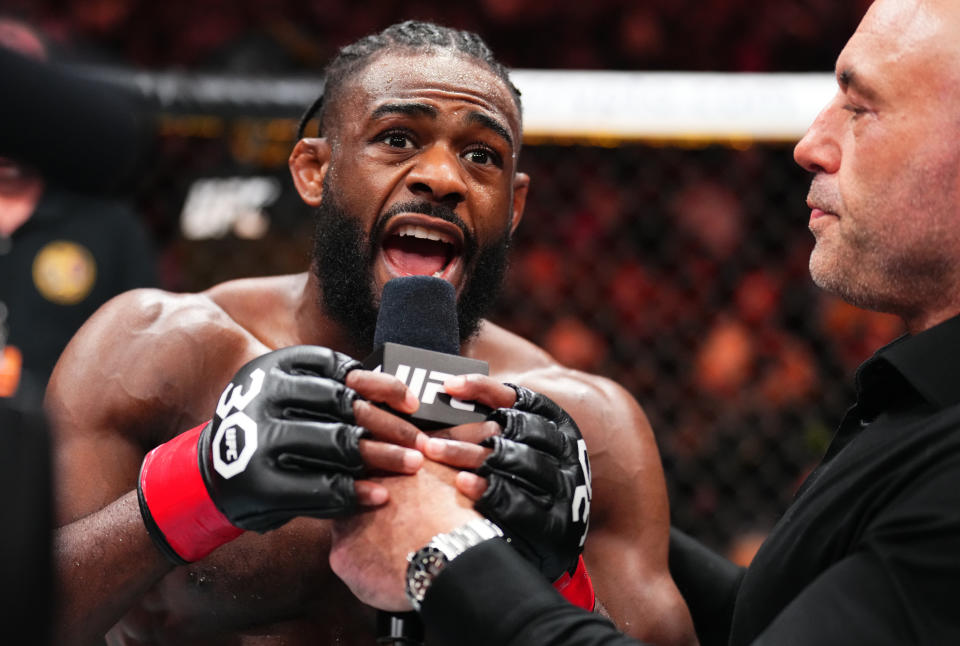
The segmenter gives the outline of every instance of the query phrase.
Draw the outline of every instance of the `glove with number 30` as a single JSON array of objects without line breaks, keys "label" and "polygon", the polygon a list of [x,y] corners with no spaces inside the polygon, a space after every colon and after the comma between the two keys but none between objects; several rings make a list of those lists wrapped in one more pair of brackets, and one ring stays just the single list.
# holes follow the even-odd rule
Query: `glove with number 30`
[{"label": "glove with number 30", "polygon": [[[501,435],[488,438],[482,443],[493,450],[476,473],[487,478],[489,485],[474,507],[499,525],[515,547],[571,600],[584,607],[593,608],[593,590],[580,557],[588,531],[591,495],[590,469],[585,443],[577,426],[568,413],[547,397],[520,386],[508,384],[517,392],[517,400],[513,407],[496,409],[487,417],[502,426]],[[566,588],[572,579],[580,589],[576,594]]]},{"label": "glove with number 30", "polygon": [[364,469],[358,444],[365,431],[354,423],[353,404],[358,395],[343,383],[346,373],[361,365],[345,355],[318,346],[295,346],[271,352],[245,364],[222,393],[211,421],[178,436],[150,451],[142,462],[138,485],[140,508],[149,533],[163,553],[177,564],[196,561],[247,530],[263,532],[279,527],[297,515],[325,518],[347,514],[356,508],[354,478]]}]

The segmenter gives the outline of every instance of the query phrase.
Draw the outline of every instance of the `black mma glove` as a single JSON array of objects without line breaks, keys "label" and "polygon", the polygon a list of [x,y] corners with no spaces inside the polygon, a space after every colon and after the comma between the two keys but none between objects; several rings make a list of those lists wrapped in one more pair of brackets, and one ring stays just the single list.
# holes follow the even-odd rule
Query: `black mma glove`
[{"label": "black mma glove", "polygon": [[138,485],[139,504],[149,533],[161,550],[177,564],[198,560],[246,530],[264,532],[278,527],[297,516],[325,518],[351,513],[357,506],[353,480],[364,469],[358,444],[365,431],[354,424],[353,403],[358,394],[343,384],[347,372],[361,365],[345,355],[317,346],[294,346],[271,352],[245,364],[222,393],[212,420],[153,449],[143,460]]},{"label": "black mma glove", "polygon": [[508,384],[517,392],[517,400],[513,407],[494,410],[487,418],[502,426],[502,435],[490,437],[482,443],[494,450],[476,472],[488,479],[489,486],[475,505],[476,509],[500,526],[513,545],[569,598],[578,605],[592,609],[594,600],[592,586],[580,557],[588,530],[591,496],[590,468],[585,443],[575,422],[563,409],[547,397],[520,386]]}]

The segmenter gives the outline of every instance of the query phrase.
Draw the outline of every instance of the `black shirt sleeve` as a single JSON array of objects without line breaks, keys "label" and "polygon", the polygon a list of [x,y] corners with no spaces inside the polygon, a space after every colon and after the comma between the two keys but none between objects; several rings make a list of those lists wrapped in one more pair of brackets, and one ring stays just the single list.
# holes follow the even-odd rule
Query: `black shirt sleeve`
[{"label": "black shirt sleeve", "polygon": [[707,548],[697,541],[675,528],[671,528],[670,538],[669,567],[672,576],[690,611],[701,646],[727,646],[737,592],[745,570]]},{"label": "black shirt sleeve", "polygon": [[445,645],[478,646],[538,646],[542,645],[585,646],[592,645],[619,646],[638,646],[640,642],[623,635],[605,618],[571,605],[529,564],[508,543],[494,538],[468,550],[455,559],[435,580],[424,601],[421,613],[427,629],[427,643]]}]

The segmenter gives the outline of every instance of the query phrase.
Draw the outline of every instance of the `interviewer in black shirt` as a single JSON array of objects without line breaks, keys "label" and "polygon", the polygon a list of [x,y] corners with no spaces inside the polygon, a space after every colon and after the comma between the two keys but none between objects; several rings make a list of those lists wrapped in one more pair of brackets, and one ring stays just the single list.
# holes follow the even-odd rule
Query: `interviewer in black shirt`
[{"label": "interviewer in black shirt", "polygon": [[[738,568],[677,532],[671,538],[671,572],[691,611],[701,644],[847,645],[959,644],[960,628],[955,592],[960,576],[960,5],[951,0],[876,0],[837,60],[838,90],[794,150],[797,163],[814,174],[807,202],[811,210],[809,226],[817,241],[809,262],[816,284],[858,306],[900,315],[910,333],[877,352],[856,374],[857,402],[844,417],[823,461],[808,478],[747,569]],[[406,575],[410,595],[426,623],[431,644],[537,645],[636,644],[600,616],[571,607],[503,538],[490,538],[487,531],[444,526],[445,510],[439,509],[422,523],[423,536],[410,537],[412,551],[438,533],[426,550],[418,551]]]}]

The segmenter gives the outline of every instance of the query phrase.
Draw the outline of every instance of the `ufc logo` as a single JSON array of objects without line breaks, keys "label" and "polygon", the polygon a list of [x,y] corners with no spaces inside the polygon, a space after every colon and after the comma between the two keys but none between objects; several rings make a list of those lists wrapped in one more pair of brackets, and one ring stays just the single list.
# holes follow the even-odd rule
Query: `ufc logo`
[{"label": "ufc logo", "polygon": [[[415,368],[402,364],[398,364],[395,376],[407,385],[423,404],[434,404],[439,393],[443,393],[443,381],[454,375],[434,370],[429,371],[424,368]],[[466,402],[450,397],[450,406],[457,409],[471,412],[475,410],[475,402]]]},{"label": "ufc logo", "polygon": [[237,435],[236,427],[231,426],[227,429],[225,438],[226,444],[225,460],[228,462],[236,461],[239,457]]}]

